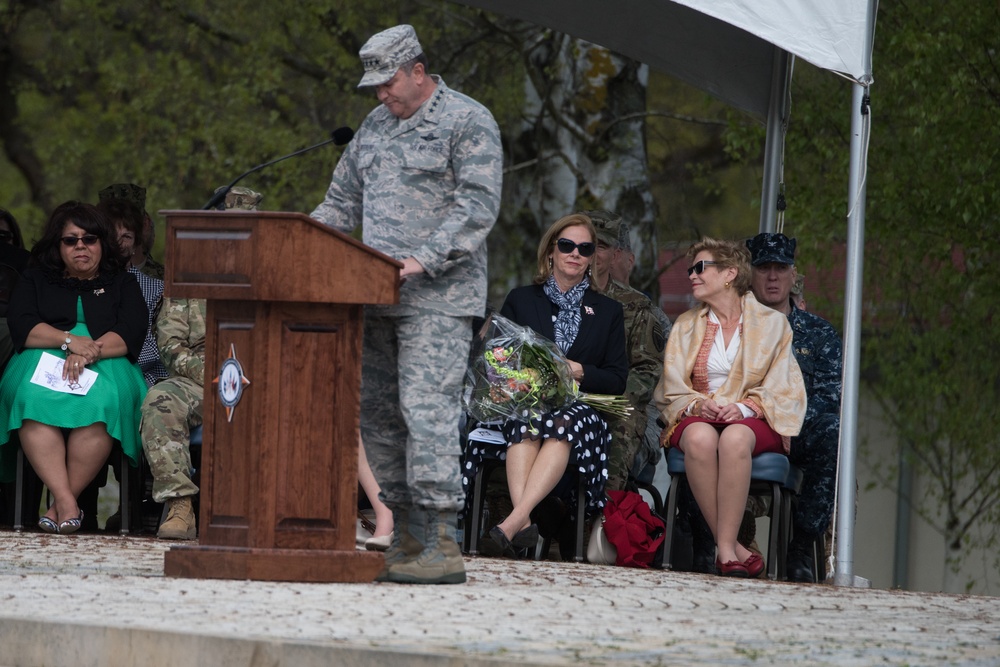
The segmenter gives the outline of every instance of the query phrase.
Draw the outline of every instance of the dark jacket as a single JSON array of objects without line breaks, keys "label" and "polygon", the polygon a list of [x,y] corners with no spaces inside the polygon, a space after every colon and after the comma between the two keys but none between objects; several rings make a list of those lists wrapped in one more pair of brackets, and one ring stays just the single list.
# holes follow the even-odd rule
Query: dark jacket
[{"label": "dark jacket", "polygon": [[[625,391],[628,373],[623,310],[621,304],[588,288],[585,292],[581,305],[581,320],[578,335],[566,355],[568,359],[581,364],[584,370],[584,376],[579,387],[584,392],[619,395]],[[558,307],[547,298],[541,285],[532,285],[513,289],[508,295],[501,310],[501,315],[521,325],[526,326],[550,340],[555,338],[553,318],[558,314]]]},{"label": "dark jacket", "polygon": [[62,278],[37,267],[26,269],[11,297],[7,317],[13,343],[17,351],[23,351],[28,334],[38,323],[45,323],[64,331],[72,329],[77,324],[77,298],[81,297],[87,327],[94,341],[109,331],[119,335],[128,347],[127,358],[136,363],[148,326],[148,310],[136,279],[124,270],[88,281]]}]

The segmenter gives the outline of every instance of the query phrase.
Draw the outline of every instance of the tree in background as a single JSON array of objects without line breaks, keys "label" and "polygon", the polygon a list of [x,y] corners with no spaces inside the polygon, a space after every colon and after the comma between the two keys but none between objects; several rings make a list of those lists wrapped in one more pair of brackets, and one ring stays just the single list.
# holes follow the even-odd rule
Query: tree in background
[{"label": "tree in background", "polygon": [[[915,511],[943,535],[947,549],[945,568],[946,590],[957,592],[964,584],[954,579],[968,546],[996,551],[1000,521],[1000,349],[997,343],[1000,272],[1000,194],[996,176],[1000,171],[1000,12],[996,3],[962,0],[951,3],[904,2],[880,5],[874,53],[875,83],[872,89],[872,125],[867,192],[862,361],[864,382],[883,408],[914,471],[923,481],[924,496],[909,499]],[[846,236],[846,181],[849,138],[849,87],[829,74],[798,61],[793,86],[793,106],[786,153],[789,234],[798,236],[802,260],[829,266]],[[867,443],[868,452],[889,488],[895,489],[897,452],[884,443]],[[838,322],[842,303],[823,304]],[[748,140],[743,127],[732,134],[736,146]]]},{"label": "tree in background", "polygon": [[[638,258],[634,283],[655,293],[655,260],[660,238],[673,235],[679,224],[694,230],[717,204],[716,166],[730,161],[721,142],[723,110],[717,102],[705,116],[707,95],[665,82],[665,77],[605,49],[526,23],[498,17],[451,2],[320,0],[275,5],[236,0],[222,4],[199,0],[149,1],[113,4],[94,0],[10,0],[0,5],[0,202],[14,211],[31,236],[55,204],[69,198],[91,199],[109,182],[132,181],[148,187],[148,210],[201,207],[216,188],[253,166],[323,140],[336,126],[357,126],[377,101],[370,91],[355,88],[359,77],[358,49],[373,31],[399,22],[413,23],[436,71],[452,86],[485,103],[496,116],[506,144],[506,189],[500,222],[490,239],[493,300],[501,299],[509,285],[527,281],[538,233],[553,219],[572,209],[601,207],[619,211],[632,223]],[[255,173],[242,183],[265,193],[264,208],[307,211],[321,199],[339,153],[327,147]],[[652,110],[647,110],[646,86],[650,77],[658,87]],[[647,170],[647,135],[652,130],[652,170]],[[739,216],[713,214],[730,221]]]},{"label": "tree in background", "polygon": [[[240,0],[221,4],[198,0],[114,4],[92,0],[49,2],[14,0],[0,5],[0,121],[5,165],[0,160],[0,197],[29,225],[38,225],[53,206],[67,198],[92,199],[109,182],[128,180],[147,186],[149,209],[201,207],[218,185],[225,184],[250,167],[327,138],[332,129],[344,125],[356,127],[377,102],[370,89],[356,89],[361,72],[357,51],[372,32],[397,23],[414,23],[436,71],[443,72],[449,85],[472,95],[492,108],[502,124],[520,113],[522,77],[505,41],[484,39],[489,28],[475,11],[451,3],[389,2],[382,4],[309,0],[283,5],[253,3]],[[325,148],[255,174],[246,184],[265,193],[265,208],[309,211],[322,198],[337,156]]]},{"label": "tree in background", "polygon": [[646,108],[647,67],[594,44],[524,23],[519,36],[524,66],[525,101],[520,122],[507,133],[513,163],[507,173],[506,222],[524,232],[517,251],[494,254],[494,258],[512,262],[500,271],[514,279],[502,287],[502,292],[530,278],[537,241],[550,223],[570,211],[603,208],[618,212],[637,232],[643,246],[653,242],[655,208],[648,177],[643,118]]}]

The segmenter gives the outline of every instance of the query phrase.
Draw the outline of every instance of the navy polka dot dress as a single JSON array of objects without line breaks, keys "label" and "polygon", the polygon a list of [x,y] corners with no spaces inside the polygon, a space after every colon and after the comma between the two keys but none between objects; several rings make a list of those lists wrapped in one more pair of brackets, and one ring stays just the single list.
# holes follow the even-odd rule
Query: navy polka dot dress
[{"label": "navy polka dot dress", "polygon": [[[596,410],[581,402],[574,402],[568,406],[533,417],[525,413],[525,421],[508,421],[499,426],[508,445],[498,445],[471,441],[466,449],[463,465],[463,486],[469,503],[469,487],[485,459],[506,460],[506,446],[525,440],[543,440],[550,439],[565,440],[571,445],[570,460],[567,470],[576,472],[586,479],[587,514],[592,515],[604,506],[605,495],[604,491],[607,478],[607,456],[611,441],[611,436],[606,422]],[[571,492],[564,499],[572,508],[576,503],[576,494]]]}]

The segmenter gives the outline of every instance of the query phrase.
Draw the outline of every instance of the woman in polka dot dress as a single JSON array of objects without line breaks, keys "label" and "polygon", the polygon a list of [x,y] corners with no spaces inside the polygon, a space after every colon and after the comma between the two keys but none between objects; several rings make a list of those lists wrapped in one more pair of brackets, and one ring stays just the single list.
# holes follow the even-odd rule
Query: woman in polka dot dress
[{"label": "woman in polka dot dress", "polygon": [[[622,306],[616,301],[598,293],[590,287],[589,270],[596,248],[596,231],[589,217],[575,213],[554,222],[544,235],[538,247],[535,284],[514,289],[508,294],[500,314],[554,341],[567,358],[582,392],[621,395],[626,387],[628,367]],[[525,421],[511,420],[501,426],[507,445],[505,454],[508,485],[513,508],[510,514],[483,537],[480,549],[484,555],[515,557],[517,549],[535,546],[539,532],[529,516],[536,505],[554,491],[564,476],[583,475],[587,482],[587,509],[590,514],[603,507],[610,433],[604,418],[591,407],[576,401],[568,406],[535,416],[525,415]],[[479,450],[466,458],[465,477],[473,477],[486,453]]]}]

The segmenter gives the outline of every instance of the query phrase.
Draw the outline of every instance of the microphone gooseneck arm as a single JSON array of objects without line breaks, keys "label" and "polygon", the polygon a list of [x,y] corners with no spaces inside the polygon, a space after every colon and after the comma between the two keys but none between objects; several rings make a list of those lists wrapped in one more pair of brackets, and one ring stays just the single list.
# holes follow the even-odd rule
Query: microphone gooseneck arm
[{"label": "microphone gooseneck arm", "polygon": [[292,157],[297,156],[334,142],[338,146],[347,144],[353,137],[354,133],[351,128],[343,127],[332,132],[330,139],[324,141],[270,161],[256,166],[240,175],[225,187],[218,190],[205,205],[202,210],[209,210],[214,209],[223,210],[225,197],[234,186],[245,177],[262,169]]}]

